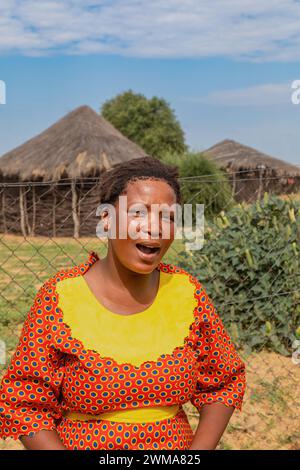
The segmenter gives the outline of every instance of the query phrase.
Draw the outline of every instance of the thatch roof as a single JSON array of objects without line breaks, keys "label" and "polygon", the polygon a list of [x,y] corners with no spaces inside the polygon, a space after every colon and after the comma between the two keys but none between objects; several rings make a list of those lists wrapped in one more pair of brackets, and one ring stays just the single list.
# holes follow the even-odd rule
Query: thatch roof
[{"label": "thatch roof", "polygon": [[266,168],[274,170],[278,176],[300,176],[300,169],[293,165],[282,160],[270,156],[251,147],[239,143],[233,140],[226,139],[204,151],[204,153],[213,159],[219,167],[226,169],[229,172],[236,172],[246,170],[250,171],[256,169],[260,165],[264,165]]},{"label": "thatch roof", "polygon": [[2,180],[12,178],[20,181],[37,180],[47,181],[52,180],[58,180],[62,178],[76,178],[98,175],[100,171],[111,168],[115,164],[147,155],[143,149],[125,137],[107,121],[88,106],[82,106],[69,113],[40,134],[2,156],[0,160],[0,175]]}]

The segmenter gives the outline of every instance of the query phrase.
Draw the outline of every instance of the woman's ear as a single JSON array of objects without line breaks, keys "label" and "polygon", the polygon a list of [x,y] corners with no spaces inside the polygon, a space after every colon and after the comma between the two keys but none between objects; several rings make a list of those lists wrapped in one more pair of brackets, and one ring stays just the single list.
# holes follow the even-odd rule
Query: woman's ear
[{"label": "woman's ear", "polygon": [[108,232],[109,228],[109,211],[105,210],[104,210],[101,215],[100,217],[101,223],[102,221],[103,230],[106,232]]},{"label": "woman's ear", "polygon": [[108,211],[104,209],[99,214],[99,210],[97,214],[99,217],[99,222],[97,223],[96,230],[96,234],[98,238],[103,239],[107,239],[108,235],[108,228],[109,230],[108,221]]},{"label": "woman's ear", "polygon": [[96,215],[100,218],[96,228],[96,233],[99,238],[115,237],[115,208],[113,205],[105,203],[98,206],[96,211]]}]

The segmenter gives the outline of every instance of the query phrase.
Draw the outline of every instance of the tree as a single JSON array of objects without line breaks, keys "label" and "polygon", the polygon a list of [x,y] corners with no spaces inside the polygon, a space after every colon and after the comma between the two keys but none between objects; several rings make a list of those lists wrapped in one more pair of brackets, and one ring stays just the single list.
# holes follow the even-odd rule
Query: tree
[{"label": "tree", "polygon": [[164,99],[155,96],[148,100],[144,95],[135,93],[131,89],[107,101],[101,106],[101,114],[107,120],[124,135],[131,140],[142,147],[147,153],[160,159],[165,152],[175,151],[177,153],[183,152],[188,149],[185,144],[184,133],[178,120],[176,119],[174,111]]}]

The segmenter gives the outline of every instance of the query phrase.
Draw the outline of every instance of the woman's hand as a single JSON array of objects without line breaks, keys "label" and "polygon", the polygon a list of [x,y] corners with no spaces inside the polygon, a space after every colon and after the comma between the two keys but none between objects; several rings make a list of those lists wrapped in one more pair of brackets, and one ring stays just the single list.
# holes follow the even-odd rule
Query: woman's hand
[{"label": "woman's hand", "polygon": [[28,436],[20,436],[20,440],[27,450],[67,450],[60,439],[56,430],[41,430],[36,433],[32,437]]},{"label": "woman's hand", "polygon": [[215,403],[203,405],[201,409],[199,423],[191,445],[190,450],[214,450],[218,444],[219,441],[226,428],[231,417],[234,411],[234,407],[225,405],[221,403],[213,402]]}]

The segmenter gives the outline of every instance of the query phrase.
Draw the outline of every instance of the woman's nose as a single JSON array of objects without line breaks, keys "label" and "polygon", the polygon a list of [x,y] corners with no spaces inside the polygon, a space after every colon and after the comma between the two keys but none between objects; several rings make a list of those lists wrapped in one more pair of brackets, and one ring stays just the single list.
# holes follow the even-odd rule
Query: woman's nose
[{"label": "woman's nose", "polygon": [[147,222],[146,220],[141,223],[141,230],[147,233],[150,237],[151,238],[159,238],[159,237],[161,233],[161,229],[159,217],[155,212],[151,214],[148,213],[148,218]]}]

